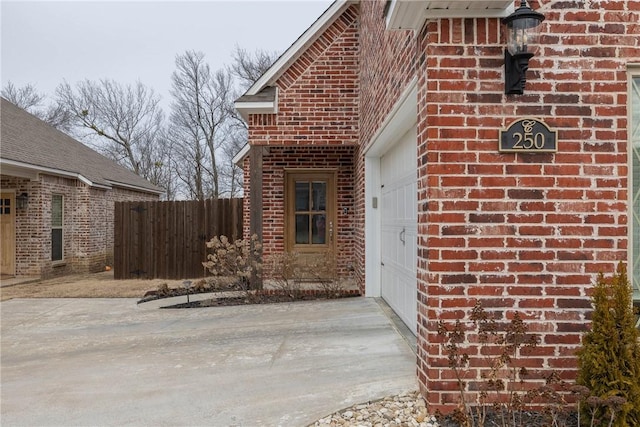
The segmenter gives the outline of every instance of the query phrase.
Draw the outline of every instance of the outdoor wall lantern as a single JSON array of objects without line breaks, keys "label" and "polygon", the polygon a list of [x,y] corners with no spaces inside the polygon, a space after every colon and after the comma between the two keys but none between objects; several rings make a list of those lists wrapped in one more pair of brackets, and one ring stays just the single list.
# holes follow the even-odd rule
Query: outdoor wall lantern
[{"label": "outdoor wall lantern", "polygon": [[16,205],[17,209],[26,209],[28,206],[28,194],[24,192],[17,196],[16,197]]},{"label": "outdoor wall lantern", "polygon": [[526,72],[528,68],[529,61],[534,55],[537,48],[537,35],[539,30],[539,26],[545,18],[542,14],[532,10],[531,8],[527,6],[526,0],[522,0],[520,7],[508,16],[502,19],[502,23],[507,26],[507,48],[505,51],[505,94],[523,94],[526,81]]}]

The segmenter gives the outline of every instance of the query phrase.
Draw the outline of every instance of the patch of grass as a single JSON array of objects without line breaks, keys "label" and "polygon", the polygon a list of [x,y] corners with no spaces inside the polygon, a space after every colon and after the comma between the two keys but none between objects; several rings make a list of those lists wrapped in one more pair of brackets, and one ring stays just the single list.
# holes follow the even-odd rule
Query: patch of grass
[{"label": "patch of grass", "polygon": [[160,284],[168,282],[164,279],[142,280],[113,280],[113,272],[101,272],[92,274],[69,275],[62,277],[0,288],[0,301],[18,298],[140,298],[146,291],[157,288]]}]

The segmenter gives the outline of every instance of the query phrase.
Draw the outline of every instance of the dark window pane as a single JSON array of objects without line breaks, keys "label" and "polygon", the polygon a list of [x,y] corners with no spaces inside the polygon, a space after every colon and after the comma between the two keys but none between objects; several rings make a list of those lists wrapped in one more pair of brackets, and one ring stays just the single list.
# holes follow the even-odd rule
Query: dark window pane
[{"label": "dark window pane", "polygon": [[296,215],[296,244],[309,244],[309,215]]},{"label": "dark window pane", "polygon": [[309,187],[308,182],[295,182],[295,211],[309,211]]},{"label": "dark window pane", "polygon": [[326,219],[324,214],[321,215],[313,215],[312,238],[312,242],[315,244],[326,244]]},{"label": "dark window pane", "polygon": [[326,208],[326,192],[327,184],[324,182],[313,182],[312,186],[313,188],[313,202],[312,211],[324,211]]},{"label": "dark window pane", "polygon": [[5,207],[4,210],[4,214],[9,214],[11,213],[10,208],[11,207]]},{"label": "dark window pane", "polygon": [[59,261],[63,259],[62,229],[52,229],[52,247],[51,251],[52,261]]}]

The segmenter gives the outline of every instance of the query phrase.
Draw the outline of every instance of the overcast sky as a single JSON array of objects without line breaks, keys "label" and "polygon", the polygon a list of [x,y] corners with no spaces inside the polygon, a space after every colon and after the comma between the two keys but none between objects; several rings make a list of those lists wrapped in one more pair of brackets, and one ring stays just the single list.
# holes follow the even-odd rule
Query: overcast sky
[{"label": "overcast sky", "polygon": [[231,62],[231,53],[236,44],[250,51],[258,49],[282,53],[317,19],[332,2],[331,0],[300,0],[278,1],[271,0],[147,1],[12,1],[0,0],[1,30],[1,79],[3,88],[9,80],[19,87],[31,83],[41,92],[53,98],[55,87],[65,79],[72,84],[80,80],[110,78],[122,83],[133,83],[138,80],[151,87],[163,97],[163,105],[168,106],[170,79],[176,54],[189,50],[202,51],[213,69],[218,69]]}]

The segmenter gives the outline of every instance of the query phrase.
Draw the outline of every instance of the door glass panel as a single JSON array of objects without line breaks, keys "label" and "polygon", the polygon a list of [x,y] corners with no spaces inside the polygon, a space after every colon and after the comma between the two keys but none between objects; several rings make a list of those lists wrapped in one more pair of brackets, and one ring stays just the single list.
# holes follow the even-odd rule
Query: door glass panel
[{"label": "door glass panel", "polygon": [[314,211],[322,211],[326,210],[326,202],[327,184],[324,182],[313,182],[312,187],[313,185],[313,199],[312,204],[313,202],[312,209]]},{"label": "door glass panel", "polygon": [[326,244],[326,218],[324,214],[317,214],[313,215],[312,236],[312,242],[316,244]]},{"label": "door glass panel", "polygon": [[296,244],[309,244],[309,215],[305,214],[296,214],[295,219],[296,217],[296,226],[295,224],[296,230]]},{"label": "door glass panel", "polygon": [[299,181],[295,183],[295,211],[309,211],[309,182],[301,182]]},{"label": "door glass panel", "polygon": [[0,215],[3,214],[11,214],[11,210],[10,201],[12,199],[0,199]]}]

